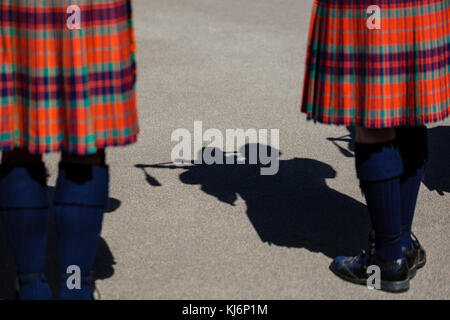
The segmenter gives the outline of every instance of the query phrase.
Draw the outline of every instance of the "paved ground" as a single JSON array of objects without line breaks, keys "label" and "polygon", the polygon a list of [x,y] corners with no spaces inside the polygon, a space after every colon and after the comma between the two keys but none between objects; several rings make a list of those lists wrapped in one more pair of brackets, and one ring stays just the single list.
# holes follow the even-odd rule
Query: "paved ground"
[{"label": "paved ground", "polygon": [[[428,266],[419,272],[408,294],[391,295],[344,283],[327,270],[331,259],[338,254],[355,253],[365,244],[368,225],[367,212],[354,174],[352,150],[348,129],[307,123],[299,110],[308,26],[312,0],[229,0],[225,1],[213,0],[135,0],[134,5],[136,33],[138,44],[140,126],[142,130],[139,143],[124,149],[111,150],[108,155],[112,170],[111,211],[106,217],[96,270],[98,287],[103,299],[384,299],[441,299],[450,297],[449,209],[450,205],[450,121],[430,127],[431,158],[426,180],[421,190],[414,229],[429,252]],[[146,166],[169,162],[173,145],[171,134],[177,128],[193,130],[194,120],[202,120],[204,128],[231,129],[235,128],[280,129],[280,170],[277,176],[260,176],[257,166],[195,166],[176,168],[167,165]],[[56,179],[57,156],[48,156],[52,185]]]}]

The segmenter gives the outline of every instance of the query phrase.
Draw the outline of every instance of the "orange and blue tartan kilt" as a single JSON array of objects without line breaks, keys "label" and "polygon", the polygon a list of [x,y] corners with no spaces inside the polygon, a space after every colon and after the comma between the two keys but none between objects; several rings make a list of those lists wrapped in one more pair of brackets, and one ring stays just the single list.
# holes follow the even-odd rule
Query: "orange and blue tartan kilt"
[{"label": "orange and blue tartan kilt", "polygon": [[307,119],[327,124],[358,126],[369,128],[385,128],[422,125],[446,119],[450,112],[450,1],[446,0],[315,0],[310,30],[301,109],[307,115]]},{"label": "orange and blue tartan kilt", "polygon": [[137,115],[135,86],[136,80],[135,47],[130,0],[1,0],[0,8],[0,150],[25,149],[34,154],[40,154],[64,150],[74,154],[84,155],[93,153],[108,146],[119,146],[135,143],[139,131]]}]

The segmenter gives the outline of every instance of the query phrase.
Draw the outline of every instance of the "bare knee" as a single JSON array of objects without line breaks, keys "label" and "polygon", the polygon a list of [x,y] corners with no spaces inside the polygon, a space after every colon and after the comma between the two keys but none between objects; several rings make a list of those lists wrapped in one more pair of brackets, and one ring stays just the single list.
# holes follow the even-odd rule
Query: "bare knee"
[{"label": "bare knee", "polygon": [[394,140],[396,137],[395,128],[376,129],[372,129],[360,127],[356,127],[356,142],[369,144],[374,143],[380,143]]},{"label": "bare knee", "polygon": [[96,154],[82,155],[70,154],[70,153],[63,151],[62,154],[61,158],[62,162],[71,163],[81,164],[92,165],[105,165],[106,161],[105,151],[104,150],[100,150],[95,153]]},{"label": "bare knee", "polygon": [[13,149],[15,150],[7,151],[3,151],[2,154],[2,164],[9,165],[14,165],[29,164],[42,162],[42,157],[43,156],[39,155],[30,154],[27,150],[23,149]]}]

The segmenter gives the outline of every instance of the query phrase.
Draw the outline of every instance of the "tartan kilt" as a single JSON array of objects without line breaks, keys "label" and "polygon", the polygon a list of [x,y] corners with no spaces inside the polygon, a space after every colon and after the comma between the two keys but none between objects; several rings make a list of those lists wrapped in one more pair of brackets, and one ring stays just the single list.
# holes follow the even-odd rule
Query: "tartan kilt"
[{"label": "tartan kilt", "polygon": [[[0,8],[0,150],[25,149],[34,154],[40,154],[64,150],[72,154],[87,155],[109,146],[121,146],[136,142],[139,130],[137,115],[135,86],[136,80],[135,44],[130,0],[1,0]],[[74,28],[78,20],[80,28]],[[79,19],[74,19],[76,11]]]},{"label": "tartan kilt", "polygon": [[301,111],[306,113],[307,119],[329,124],[375,128],[386,128],[423,125],[445,119],[450,113],[450,1],[446,0],[315,0],[310,29],[301,107]]}]

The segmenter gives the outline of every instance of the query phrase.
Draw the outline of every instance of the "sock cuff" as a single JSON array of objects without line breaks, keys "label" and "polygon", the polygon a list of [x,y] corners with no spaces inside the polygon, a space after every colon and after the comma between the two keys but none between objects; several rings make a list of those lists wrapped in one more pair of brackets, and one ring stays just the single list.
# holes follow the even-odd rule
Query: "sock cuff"
[{"label": "sock cuff", "polygon": [[41,208],[46,208],[50,206],[49,196],[46,184],[47,172],[44,163],[36,163],[38,164],[14,165],[0,165],[0,209]]},{"label": "sock cuff", "polygon": [[109,169],[107,165],[92,165],[65,163],[61,162],[59,165],[59,173],[55,189],[54,200],[55,204],[84,206],[95,207],[106,207],[108,201],[109,185]]},{"label": "sock cuff", "polygon": [[358,179],[362,181],[380,181],[387,180],[398,177],[403,174],[403,165],[401,156],[396,141],[387,142],[372,144],[355,143],[355,162]]},{"label": "sock cuff", "polygon": [[396,128],[396,134],[400,152],[402,156],[404,168],[404,174],[409,177],[417,174],[418,170],[422,169],[428,160],[429,156],[428,137],[427,129],[424,125],[419,127],[406,127]]}]

